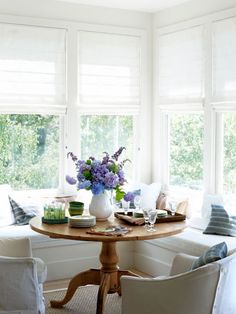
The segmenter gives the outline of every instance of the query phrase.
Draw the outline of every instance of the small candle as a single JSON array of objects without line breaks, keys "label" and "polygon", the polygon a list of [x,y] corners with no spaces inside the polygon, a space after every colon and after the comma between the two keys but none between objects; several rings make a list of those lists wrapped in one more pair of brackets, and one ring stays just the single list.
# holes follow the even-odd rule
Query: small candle
[{"label": "small candle", "polygon": [[65,208],[64,204],[60,203],[54,203],[54,202],[50,204],[46,204],[44,207],[44,218],[47,219],[52,219],[56,220],[65,219]]}]

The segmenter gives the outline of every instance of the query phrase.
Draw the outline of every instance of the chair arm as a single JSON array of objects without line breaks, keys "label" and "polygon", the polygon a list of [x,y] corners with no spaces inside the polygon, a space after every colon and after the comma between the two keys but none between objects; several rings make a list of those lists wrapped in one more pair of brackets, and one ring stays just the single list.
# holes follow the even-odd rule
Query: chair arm
[{"label": "chair arm", "polygon": [[121,276],[122,308],[122,314],[174,314],[178,313],[185,314],[208,314],[212,313],[213,302],[218,281],[219,275],[219,265],[210,264],[189,272],[171,277],[147,279],[125,276]]},{"label": "chair arm", "polygon": [[47,275],[47,267],[45,263],[42,259],[38,258],[35,257],[34,260],[36,261],[37,275],[39,284],[40,283],[44,283],[46,281]]},{"label": "chair arm", "polygon": [[193,263],[198,257],[181,253],[176,255],[173,261],[170,273],[170,277],[171,276],[183,273],[191,270],[191,267]]},{"label": "chair arm", "polygon": [[0,289],[1,293],[0,304],[0,309],[6,311],[10,313],[17,310],[23,310],[24,313],[39,313],[38,309],[42,307],[42,297],[38,283],[36,261],[32,258],[20,258],[4,257],[0,256]]},{"label": "chair arm", "polygon": [[1,238],[0,241],[0,256],[17,257],[32,257],[32,253],[30,239],[26,237],[22,238]]}]

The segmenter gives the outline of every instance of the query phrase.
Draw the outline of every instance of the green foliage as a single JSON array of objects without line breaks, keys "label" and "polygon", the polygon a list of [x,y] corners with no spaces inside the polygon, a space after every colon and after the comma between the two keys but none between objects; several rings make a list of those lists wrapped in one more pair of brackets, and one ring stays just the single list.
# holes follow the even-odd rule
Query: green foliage
[{"label": "green foliage", "polygon": [[59,144],[59,118],[54,116],[30,115],[22,115],[13,114],[9,115],[0,115],[0,184],[9,183],[15,189],[31,189],[54,188],[58,186],[58,172],[59,156],[58,152]]},{"label": "green foliage", "polygon": [[187,186],[198,189],[201,186],[203,177],[203,116],[199,114],[183,114],[179,115],[175,114],[177,115],[171,117],[170,124],[170,174],[171,184],[178,185]]},{"label": "green foliage", "polygon": [[121,187],[118,187],[115,189],[116,193],[116,199],[117,201],[121,201],[123,198],[125,194],[126,193],[119,188]]},{"label": "green foliage", "polygon": [[227,192],[235,193],[236,189],[236,114],[235,114],[227,113],[229,114],[224,114],[224,190]]},{"label": "green foliage", "polygon": [[[103,156],[103,152],[111,152],[116,150],[120,147],[127,147],[124,153],[127,158],[133,159],[133,116],[96,115],[83,115],[81,118],[81,159],[85,159],[89,156],[95,156],[100,160]],[[125,171],[126,177],[132,177],[132,164],[127,162],[124,169]],[[116,171],[114,168],[114,172]]]}]

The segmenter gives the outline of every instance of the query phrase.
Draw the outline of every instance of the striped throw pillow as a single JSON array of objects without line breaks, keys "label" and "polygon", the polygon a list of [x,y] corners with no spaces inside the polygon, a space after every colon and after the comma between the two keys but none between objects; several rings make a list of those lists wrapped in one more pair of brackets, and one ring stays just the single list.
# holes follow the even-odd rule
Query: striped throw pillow
[{"label": "striped throw pillow", "polygon": [[13,214],[15,219],[15,223],[18,225],[24,225],[28,224],[31,218],[35,216],[35,215],[26,214],[22,208],[10,197],[9,198],[9,199],[11,206]]},{"label": "striped throw pillow", "polygon": [[224,208],[223,206],[219,205],[211,205],[212,209],[210,220],[210,221],[207,227],[204,231],[203,233],[206,234],[214,234],[228,236],[236,236],[236,216],[230,216]]},{"label": "striped throw pillow", "polygon": [[227,246],[225,242],[223,242],[218,244],[217,244],[208,249],[205,253],[196,260],[194,262],[191,268],[192,270],[205,265],[209,263],[214,262],[223,258],[227,256],[227,250],[228,252]]}]

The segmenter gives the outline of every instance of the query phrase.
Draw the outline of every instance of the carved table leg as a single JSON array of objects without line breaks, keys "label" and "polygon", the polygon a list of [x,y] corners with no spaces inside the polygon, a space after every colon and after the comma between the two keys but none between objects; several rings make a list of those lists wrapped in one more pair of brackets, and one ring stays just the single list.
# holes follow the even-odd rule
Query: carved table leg
[{"label": "carved table leg", "polygon": [[98,314],[103,313],[104,305],[105,305],[106,297],[110,287],[110,274],[108,273],[104,273],[106,274],[103,274],[100,285],[97,298],[97,309],[96,313]]},{"label": "carved table leg", "polygon": [[83,286],[85,285],[92,284],[99,285],[100,283],[100,270],[92,269],[88,270],[78,274],[76,276],[72,278],[69,284],[66,294],[63,300],[59,301],[54,300],[50,301],[51,307],[56,308],[62,308],[65,304],[69,302],[73,296],[79,286]]},{"label": "carved table leg", "polygon": [[120,281],[120,277],[123,275],[138,276],[133,273],[129,271],[120,271],[118,265],[118,256],[116,250],[116,242],[103,242],[101,251],[100,256],[100,261],[102,265],[100,270],[95,269],[91,269],[84,272],[78,274],[72,278],[70,282],[65,296],[63,300],[59,301],[54,300],[50,301],[51,307],[56,308],[60,308],[71,300],[78,287],[90,284],[100,285],[98,292],[97,301],[97,309],[96,314],[102,314],[103,312],[107,294],[117,292],[121,295]]}]

